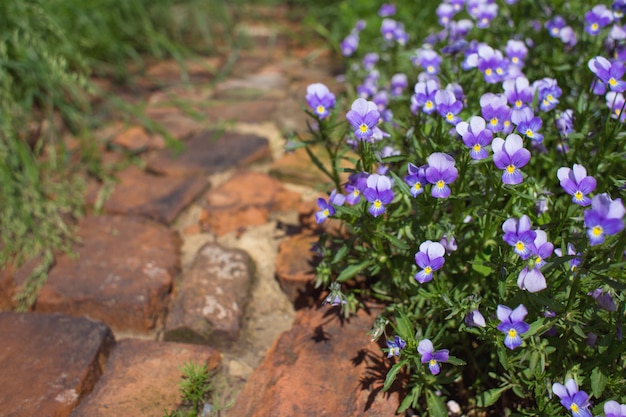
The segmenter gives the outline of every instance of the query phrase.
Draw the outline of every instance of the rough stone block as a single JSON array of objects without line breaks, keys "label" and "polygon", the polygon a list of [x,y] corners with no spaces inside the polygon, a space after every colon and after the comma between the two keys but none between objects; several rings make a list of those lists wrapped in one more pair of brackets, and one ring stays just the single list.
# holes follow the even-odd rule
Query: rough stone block
[{"label": "rough stone block", "polygon": [[349,416],[354,417],[384,417],[396,415],[395,411],[399,405],[399,397],[393,387],[390,393],[383,393],[381,389],[385,374],[391,365],[384,357],[375,343],[371,342],[367,334],[375,318],[362,311],[347,321],[340,320],[337,311],[329,312],[327,306],[316,310],[307,309],[298,311],[294,327],[278,338],[260,366],[253,374],[240,394],[230,413],[230,417],[293,417]]},{"label": "rough stone block", "polygon": [[200,248],[190,270],[186,273],[178,290],[166,322],[165,333],[165,340],[193,343],[207,344],[225,348],[239,337],[244,311],[253,277],[254,266],[248,254],[244,251],[226,249],[217,244],[209,243]]},{"label": "rough stone block", "polygon": [[316,274],[315,270],[316,264],[316,259],[315,254],[311,249],[313,244],[318,241],[318,236],[310,233],[301,233],[301,234],[290,236],[286,238],[280,243],[279,250],[276,260],[276,276],[282,289],[288,297],[297,308],[311,304],[319,298],[316,295],[317,291],[313,288],[313,284]]},{"label": "rough stone block", "polygon": [[169,412],[180,406],[178,386],[183,374],[181,368],[189,362],[199,364],[206,363],[209,370],[215,369],[221,360],[219,352],[209,347],[166,342],[126,339],[119,342],[108,361],[106,371],[94,390],[72,413],[70,417],[117,417],[124,416],[163,417],[165,410]]},{"label": "rough stone block", "polygon": [[41,290],[34,311],[47,312],[59,312],[75,316],[86,316],[103,321],[115,331],[148,333],[162,323],[170,297],[174,276],[180,269],[178,252],[179,242],[176,234],[160,224],[141,218],[110,216],[90,216],[81,220],[78,230],[78,237],[83,243],[75,249],[78,256],[75,260],[66,255],[60,255],[50,272],[47,281]]},{"label": "rough stone block", "polygon": [[254,162],[271,156],[268,140],[259,136],[229,132],[203,131],[184,143],[185,149],[181,155],[174,155],[171,150],[166,149],[155,154],[148,162],[148,169],[152,171],[170,176],[188,176],[209,175]]},{"label": "rough stone block", "polygon": [[19,313],[4,312],[0,314],[0,334],[2,338],[0,345],[0,414],[13,417],[51,416],[58,417],[66,417],[93,388],[103,372],[106,360],[115,343],[114,337],[108,327],[102,323],[83,318],[68,317],[59,314]]}]

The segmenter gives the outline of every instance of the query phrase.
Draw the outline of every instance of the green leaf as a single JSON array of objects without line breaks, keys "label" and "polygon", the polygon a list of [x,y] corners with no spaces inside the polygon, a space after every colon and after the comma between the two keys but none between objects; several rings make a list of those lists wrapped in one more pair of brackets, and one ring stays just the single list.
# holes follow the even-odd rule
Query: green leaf
[{"label": "green leaf", "polygon": [[488,407],[494,404],[500,397],[503,392],[507,390],[506,386],[500,388],[496,388],[488,390],[482,393],[477,395],[477,406],[483,408]]},{"label": "green leaf", "polygon": [[449,356],[447,363],[449,363],[456,366],[462,366],[466,365],[466,362],[463,360],[454,356]]},{"label": "green leaf", "polygon": [[545,320],[544,318],[539,318],[531,324],[529,330],[524,335],[525,337],[529,337],[537,333],[543,327]]},{"label": "green leaf", "polygon": [[344,258],[348,251],[348,245],[343,244],[338,250],[333,258],[333,259],[330,264],[335,264],[340,261]]},{"label": "green leaf", "polygon": [[414,329],[410,319],[399,309],[396,309],[394,313],[397,329],[398,335],[406,341],[412,340],[414,337]]},{"label": "green leaf", "polygon": [[444,403],[442,398],[438,396],[432,391],[426,391],[426,397],[429,416],[434,417],[447,417],[448,415],[447,410]]},{"label": "green leaf", "polygon": [[410,246],[401,240],[390,234],[382,232],[379,233],[393,244],[393,245],[402,250],[409,250]]},{"label": "green leaf", "polygon": [[356,275],[372,263],[371,259],[357,264],[351,265],[344,269],[337,278],[337,282],[343,282],[348,280]]},{"label": "green leaf", "polygon": [[601,396],[608,382],[608,378],[603,374],[599,367],[593,369],[591,376],[591,384],[592,388],[593,396],[597,398],[601,398]]},{"label": "green leaf", "polygon": [[383,387],[383,391],[387,391],[391,386],[395,380],[396,377],[398,372],[408,363],[407,360],[403,360],[393,365],[391,369],[387,373]]}]

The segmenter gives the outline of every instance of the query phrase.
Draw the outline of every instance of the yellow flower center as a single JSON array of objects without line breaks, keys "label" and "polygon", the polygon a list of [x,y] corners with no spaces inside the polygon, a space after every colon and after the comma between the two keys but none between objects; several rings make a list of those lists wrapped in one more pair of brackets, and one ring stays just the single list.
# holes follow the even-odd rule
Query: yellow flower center
[{"label": "yellow flower center", "polygon": [[538,255],[535,259],[535,263],[538,264],[542,262],[542,258],[539,256]]},{"label": "yellow flower center", "polygon": [[322,105],[318,105],[316,110],[318,114],[323,114],[325,111],[326,110],[324,106]]},{"label": "yellow flower center", "polygon": [[379,209],[382,205],[382,203],[379,199],[375,200],[373,204],[374,204],[375,208]]},{"label": "yellow flower center", "polygon": [[330,210],[326,209],[323,211],[323,215],[327,217],[328,216],[330,215],[329,211]]},{"label": "yellow flower center", "polygon": [[424,268],[424,272],[426,275],[430,275],[432,272],[432,268],[430,266],[426,266],[428,267]]},{"label": "yellow flower center", "polygon": [[514,57],[510,60],[515,64],[517,64],[519,62],[519,58],[518,57]]},{"label": "yellow flower center", "polygon": [[612,86],[615,86],[617,83],[617,81],[612,77],[611,77],[608,83]]},{"label": "yellow flower center", "polygon": [[425,108],[429,110],[433,107],[433,105],[432,100],[431,102],[430,100],[425,103]]},{"label": "yellow flower center", "polygon": [[592,228],[592,232],[593,236],[598,237],[602,235],[603,233],[603,228],[600,226],[595,226]]},{"label": "yellow flower center", "polygon": [[581,201],[583,198],[583,193],[580,191],[576,191],[574,195],[575,199],[579,201]]},{"label": "yellow flower center", "polygon": [[498,75],[502,75],[503,71],[502,68],[498,68],[497,67],[496,72]]},{"label": "yellow flower center", "polygon": [[578,405],[574,403],[570,406],[570,410],[574,413],[578,413],[579,409]]},{"label": "yellow flower center", "polygon": [[508,174],[512,174],[514,173],[516,169],[514,165],[508,165],[506,168],[506,170]]},{"label": "yellow flower center", "polygon": [[446,115],[446,119],[450,121],[453,120],[454,116],[451,112],[448,112]]},{"label": "yellow flower center", "polygon": [[489,22],[489,20],[488,19],[484,17],[484,18],[481,19],[482,23],[484,24],[488,24]]},{"label": "yellow flower center", "polygon": [[481,149],[481,145],[480,144],[476,144],[474,145],[473,146],[473,150],[478,153]]},{"label": "yellow flower center", "polygon": [[508,121],[506,121],[503,123],[505,127],[506,127],[510,126],[511,122],[507,120]]},{"label": "yellow flower center", "polygon": [[516,100],[515,105],[518,109],[519,108],[522,106],[522,101],[518,99],[519,100]]},{"label": "yellow flower center", "polygon": [[439,189],[443,189],[445,185],[445,182],[442,180],[438,180],[440,181],[437,181],[436,185]]},{"label": "yellow flower center", "polygon": [[591,26],[591,29],[594,31],[598,30],[598,25],[597,23],[593,23]]},{"label": "yellow flower center", "polygon": [[527,129],[525,133],[528,137],[532,138],[534,135],[533,131],[531,129]]},{"label": "yellow flower center", "polygon": [[621,112],[621,109],[615,109],[615,114],[618,116],[620,116]]},{"label": "yellow flower center", "polygon": [[427,68],[427,72],[429,73],[433,73],[434,71],[434,67],[431,65],[430,64]]},{"label": "yellow flower center", "polygon": [[429,361],[429,365],[434,366],[437,362],[436,360],[432,359]]},{"label": "yellow flower center", "polygon": [[548,94],[547,96],[547,100],[550,102],[551,102],[555,99],[554,98],[552,94]]},{"label": "yellow flower center", "polygon": [[359,130],[363,133],[367,133],[369,129],[367,125],[363,123],[359,126]]},{"label": "yellow flower center", "polygon": [[418,182],[414,184],[414,189],[418,191],[421,190],[422,186],[420,182]]},{"label": "yellow flower center", "polygon": [[492,74],[492,70],[491,68],[487,68],[485,71],[485,73],[488,77],[489,76]]},{"label": "yellow flower center", "polygon": [[491,119],[491,122],[492,126],[496,126],[498,123],[498,119],[494,117],[494,118]]},{"label": "yellow flower center", "polygon": [[525,249],[525,244],[521,241],[517,241],[515,245],[516,250],[521,252],[522,251]]},{"label": "yellow flower center", "polygon": [[357,197],[360,195],[360,191],[357,189],[356,188],[353,192],[353,194],[356,198]]},{"label": "yellow flower center", "polygon": [[558,28],[557,28],[553,28],[552,30],[552,34],[556,36],[557,34],[558,36],[559,30]]},{"label": "yellow flower center", "polygon": [[517,331],[514,329],[510,329],[508,332],[508,336],[511,338],[516,338],[517,336]]}]

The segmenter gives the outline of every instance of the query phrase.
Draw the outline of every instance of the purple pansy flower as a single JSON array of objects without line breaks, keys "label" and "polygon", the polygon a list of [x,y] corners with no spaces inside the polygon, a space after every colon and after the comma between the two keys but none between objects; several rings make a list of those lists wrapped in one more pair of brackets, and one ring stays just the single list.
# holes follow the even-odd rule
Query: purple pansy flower
[{"label": "purple pansy flower", "polygon": [[308,104],[317,116],[322,119],[328,116],[330,111],[335,105],[335,95],[329,91],[328,87],[320,83],[314,83],[307,87],[306,99]]},{"label": "purple pansy flower", "polygon": [[558,98],[562,95],[562,90],[559,88],[556,80],[551,78],[546,78],[533,82],[533,89],[537,92],[539,105],[540,110],[544,111],[548,111],[554,109],[559,102]]},{"label": "purple pansy flower", "polygon": [[344,56],[348,57],[354,54],[354,53],[358,47],[359,43],[359,37],[357,33],[354,32],[350,34],[341,42],[340,47],[341,51]]},{"label": "purple pansy flower", "polygon": [[578,389],[576,382],[570,378],[565,382],[565,386],[559,383],[554,383],[552,386],[552,392],[560,398],[560,403],[569,411],[571,411],[573,417],[592,417],[591,412],[587,409],[590,407],[588,394],[584,391]]},{"label": "purple pansy flower", "polygon": [[352,103],[351,110],[347,113],[346,117],[353,127],[355,136],[360,140],[368,140],[373,136],[380,117],[380,114],[375,103],[361,98],[359,98]]},{"label": "purple pansy flower", "polygon": [[408,80],[406,74],[402,73],[399,73],[392,76],[390,83],[391,96],[400,96],[407,87],[408,85]]},{"label": "purple pansy flower", "polygon": [[522,215],[520,219],[510,218],[503,223],[502,229],[504,233],[503,240],[508,244],[514,248],[515,253],[525,260],[529,258],[531,254],[531,248],[537,236],[536,231],[531,230],[531,223],[529,217],[526,215]]},{"label": "purple pansy flower", "polygon": [[445,249],[439,242],[433,242],[429,240],[424,242],[420,245],[419,250],[415,255],[415,260],[417,265],[423,269],[415,275],[415,279],[421,284],[431,281],[433,277],[433,273],[443,267],[445,261],[444,257]]},{"label": "purple pansy flower", "polygon": [[441,89],[436,92],[435,97],[435,102],[438,113],[443,117],[447,123],[455,125],[461,121],[460,117],[456,116],[463,110],[463,103],[459,100],[457,100],[453,92],[447,89]]},{"label": "purple pansy flower", "polygon": [[419,342],[417,349],[421,356],[421,363],[428,363],[429,369],[432,374],[436,375],[440,373],[440,363],[447,362],[449,358],[449,351],[446,349],[435,351],[432,342],[428,339],[424,339]]},{"label": "purple pansy flower", "polygon": [[496,17],[498,12],[498,8],[497,4],[487,2],[483,0],[469,0],[468,5],[468,11],[471,16],[476,20],[476,27],[483,29],[489,27],[491,21]]},{"label": "purple pansy flower", "polygon": [[485,93],[480,98],[481,114],[487,124],[487,128],[494,133],[502,132],[506,134],[512,132],[511,115],[511,110],[508,106],[506,97],[503,95],[498,95],[491,93]]},{"label": "purple pansy flower", "polygon": [[501,323],[497,327],[497,329],[505,334],[504,345],[508,348],[512,350],[518,347],[523,343],[520,335],[526,333],[531,326],[523,321],[528,312],[524,305],[521,304],[513,310],[506,306],[502,305],[497,305],[497,316]]},{"label": "purple pansy flower", "polygon": [[515,40],[507,40],[507,44],[505,48],[505,55],[509,58],[510,62],[513,66],[523,67],[525,59],[528,53],[528,49],[523,41]]},{"label": "purple pansy flower", "polygon": [[406,44],[409,35],[405,32],[403,24],[392,19],[384,18],[381,24],[381,33],[383,37],[386,41],[395,41],[402,45]]},{"label": "purple pansy flower", "polygon": [[529,107],[532,103],[534,94],[529,82],[527,78],[523,76],[519,76],[514,79],[505,80],[503,84],[504,94],[512,109],[512,116],[517,117],[522,110]]},{"label": "purple pansy flower", "polygon": [[371,52],[366,54],[365,55],[362,62],[363,68],[367,71],[371,71],[379,60],[379,56],[376,52]]},{"label": "purple pansy flower", "polygon": [[408,163],[408,175],[404,179],[406,183],[410,186],[410,191],[412,196],[415,197],[420,194],[424,192],[424,187],[427,182],[426,177],[425,171],[427,166],[418,167],[411,163]]},{"label": "purple pansy flower", "polygon": [[[589,60],[588,65],[589,69],[594,73],[603,84],[604,86],[608,87],[611,91],[622,92],[626,90],[626,82],[621,79],[626,71],[626,69],[623,63],[619,61],[612,62],[602,56],[598,56]],[[604,91],[594,89],[594,92],[604,94]]]},{"label": "purple pansy flower", "polygon": [[517,126],[516,128],[517,132],[532,140],[536,144],[541,143],[545,137],[537,131],[542,128],[542,120],[540,117],[536,117],[533,112],[528,106],[518,111],[512,113],[511,121]]},{"label": "purple pansy flower", "polygon": [[562,16],[556,15],[545,23],[545,26],[549,33],[551,37],[557,38],[560,37],[560,33],[562,29],[566,26],[566,22]]},{"label": "purple pansy flower", "polygon": [[405,348],[406,344],[406,343],[401,337],[396,335],[393,340],[387,340],[386,343],[389,350],[387,355],[387,359],[393,356],[400,356],[400,351]]},{"label": "purple pansy flower", "polygon": [[388,17],[394,15],[396,12],[396,5],[386,3],[382,5],[378,11],[378,15],[381,17]]},{"label": "purple pansy flower", "polygon": [[617,403],[617,401],[611,400],[604,403],[604,410],[606,417],[626,417],[626,405]]},{"label": "purple pansy flower", "polygon": [[574,118],[574,113],[572,109],[566,109],[558,114],[558,118],[555,120],[555,125],[560,134],[564,136],[568,136],[569,134],[574,132],[574,124],[573,126]]},{"label": "purple pansy flower", "polygon": [[604,291],[602,288],[599,288],[587,294],[597,301],[599,307],[608,311],[613,311],[613,312],[617,310],[615,303],[611,295],[608,291]]},{"label": "purple pansy flower", "polygon": [[547,236],[545,232],[541,230],[536,230],[536,237],[532,245],[529,245],[530,253],[530,265],[528,265],[519,273],[517,284],[520,289],[533,293],[540,291],[547,288],[546,279],[539,269],[546,263],[545,259],[552,255],[553,249],[553,244],[547,241]]},{"label": "purple pansy flower", "polygon": [[455,166],[455,160],[450,155],[443,153],[433,153],[427,158],[428,166],[425,171],[425,175],[428,182],[432,184],[431,195],[436,198],[446,198],[452,193],[448,185],[449,184],[455,181],[458,175],[458,171]]},{"label": "purple pansy flower", "polygon": [[611,118],[617,119],[622,123],[626,121],[626,111],[624,111],[626,106],[626,102],[622,93],[618,93],[611,91],[607,92],[605,97],[607,106],[611,112]]},{"label": "purple pansy flower", "polygon": [[530,152],[524,148],[522,138],[516,134],[511,134],[507,136],[506,141],[500,138],[493,139],[492,144],[492,148],[494,153],[493,160],[497,168],[503,170],[502,177],[503,183],[511,185],[519,184],[523,181],[523,177],[519,169],[526,165],[530,160]]},{"label": "purple pansy flower", "polygon": [[572,202],[582,206],[587,206],[591,204],[591,200],[587,195],[596,189],[596,182],[595,178],[591,176],[587,176],[587,171],[582,165],[574,164],[572,169],[565,167],[561,167],[557,172],[557,176],[560,181],[560,185],[568,194],[572,196]]},{"label": "purple pansy flower", "polygon": [[330,283],[330,292],[324,300],[323,304],[329,304],[332,306],[345,305],[347,302],[345,295],[341,292],[341,286],[337,281]]},{"label": "purple pansy flower", "polygon": [[611,23],[613,19],[613,14],[604,4],[600,4],[595,6],[589,11],[585,15],[585,31],[591,35],[595,35],[599,34],[600,30],[605,27]]},{"label": "purple pansy flower", "polygon": [[441,2],[436,9],[436,13],[438,17],[438,22],[441,26],[446,27],[451,22],[453,18],[458,12],[451,4],[447,3]]},{"label": "purple pansy flower", "polygon": [[437,75],[439,72],[440,65],[443,59],[434,51],[430,49],[423,49],[418,51],[418,55],[412,59],[414,65],[418,65],[425,69],[427,74],[432,75]]},{"label": "purple pansy flower", "polygon": [[411,110],[416,114],[418,109],[426,114],[430,114],[437,110],[435,102],[435,96],[439,88],[438,82],[434,80],[429,80],[425,82],[418,82],[414,87],[415,94],[412,98]]},{"label": "purple pansy flower", "polygon": [[465,318],[465,322],[468,327],[486,327],[486,322],[483,315],[482,315],[478,309],[475,309],[469,313]]},{"label": "purple pansy flower", "polygon": [[[576,273],[577,270],[582,261],[581,254],[580,252],[576,252],[575,246],[571,243],[567,243],[567,256],[574,256],[569,262],[569,268],[571,272]],[[563,256],[562,249],[557,247],[554,252],[559,257]]]},{"label": "purple pansy flower", "polygon": [[625,209],[620,198],[613,200],[605,193],[593,197],[591,201],[591,209],[584,211],[584,217],[585,225],[587,229],[587,234],[590,240],[591,246],[603,243],[606,235],[613,235],[618,233],[624,229],[624,224],[623,220]]},{"label": "purple pansy flower", "polygon": [[327,202],[324,198],[319,198],[317,202],[318,206],[321,210],[315,213],[316,221],[318,224],[322,223],[329,217],[335,214],[336,210],[333,206],[342,206],[345,201],[345,196],[339,193],[338,194],[335,188],[331,193]]},{"label": "purple pansy flower", "polygon": [[491,84],[503,81],[507,73],[507,69],[508,63],[499,50],[495,50],[487,45],[482,45],[478,47],[477,56],[477,67],[484,75],[484,81]]},{"label": "purple pansy flower", "polygon": [[485,120],[479,116],[473,116],[469,122],[461,122],[456,125],[456,131],[461,136],[464,143],[470,150],[470,157],[475,160],[480,160],[487,157],[489,152],[484,148],[490,144],[493,136],[492,132],[486,128]]},{"label": "purple pansy flower", "polygon": [[367,187],[367,182],[368,174],[364,172],[357,173],[351,174],[345,187],[347,195],[346,196],[346,202],[351,205],[357,204],[360,200],[361,196]]},{"label": "purple pansy flower", "polygon": [[385,212],[385,205],[390,203],[393,199],[394,193],[391,187],[392,183],[387,176],[376,174],[371,174],[367,179],[367,187],[364,192],[364,195],[367,201],[371,203],[371,204],[368,210],[372,216],[377,217]]},{"label": "purple pansy flower", "polygon": [[456,251],[458,248],[456,241],[456,239],[452,236],[448,237],[447,235],[443,235],[442,239],[440,239],[439,243],[443,246],[445,250],[447,255],[448,255],[452,252]]}]

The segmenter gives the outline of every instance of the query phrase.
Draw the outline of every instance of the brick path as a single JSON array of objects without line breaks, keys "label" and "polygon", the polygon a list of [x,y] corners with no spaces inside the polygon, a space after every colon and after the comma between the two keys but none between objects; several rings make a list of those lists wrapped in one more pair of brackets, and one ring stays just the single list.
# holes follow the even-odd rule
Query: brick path
[{"label": "brick path", "polygon": [[[381,354],[365,335],[374,317],[359,313],[345,328],[329,307],[319,309],[319,295],[312,290],[312,253],[308,250],[316,232],[312,220],[315,192],[307,187],[323,180],[302,153],[283,154],[284,133],[307,128],[302,108],[307,84],[325,81],[335,92],[340,88],[331,75],[332,59],[327,50],[301,46],[290,36],[299,26],[287,18],[285,10],[259,11],[255,23],[242,24],[240,29],[250,31],[253,48],[241,52],[228,78],[213,80],[215,70],[226,64],[226,56],[188,62],[190,84],[182,83],[175,62],[157,62],[119,98],[146,104],[145,115],[158,122],[186,146],[180,155],[167,148],[162,135],[149,133],[138,123],[116,121],[95,134],[103,150],[104,163],[119,163],[123,151],[138,155],[142,163],[120,171],[119,182],[102,205],[102,215],[90,213],[79,223],[78,258],[59,256],[32,312],[19,314],[7,311],[0,314],[0,416],[161,416],[179,405],[177,385],[186,362],[207,363],[226,383],[225,396],[238,401],[220,416],[392,416],[397,405],[397,394],[381,395],[377,379],[386,369]],[[0,271],[0,307],[11,310],[11,298],[29,272],[28,264],[17,271]],[[91,183],[86,194],[89,203],[98,206],[103,185]]]}]

